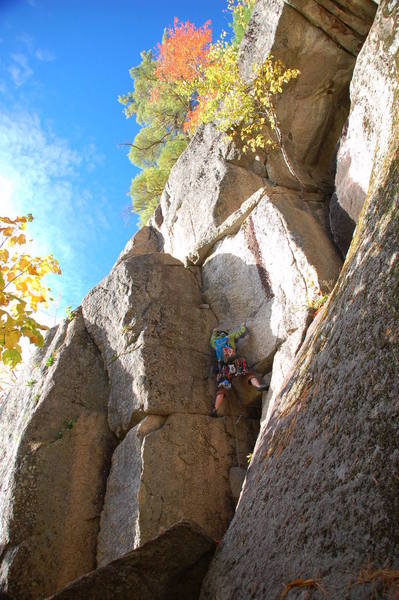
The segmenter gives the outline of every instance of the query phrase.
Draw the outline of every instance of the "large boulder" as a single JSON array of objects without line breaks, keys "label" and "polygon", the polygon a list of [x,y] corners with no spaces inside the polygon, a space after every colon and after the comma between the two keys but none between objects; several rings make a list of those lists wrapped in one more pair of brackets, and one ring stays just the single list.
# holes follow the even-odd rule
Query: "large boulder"
[{"label": "large boulder", "polygon": [[358,224],[354,240],[336,287],[313,333],[301,350],[295,368],[276,402],[271,418],[261,432],[235,516],[210,568],[201,595],[201,599],[300,598],[306,588],[317,597],[345,598],[390,597],[397,595],[397,574],[399,567],[399,541],[397,523],[399,512],[399,460],[398,443],[399,350],[398,251],[399,217],[399,123],[398,120],[381,170],[377,161],[366,206]]},{"label": "large boulder", "polygon": [[147,254],[155,252],[159,252],[163,250],[163,241],[162,236],[157,229],[150,226],[144,226],[129,240],[120,255],[117,261],[117,264],[122,261],[130,257]]},{"label": "large boulder", "polygon": [[201,264],[215,241],[225,235],[226,225],[229,231],[237,230],[248,212],[254,207],[251,203],[244,209],[244,215],[240,209],[242,204],[264,185],[264,180],[259,174],[247,168],[248,164],[217,129],[214,124],[210,124],[200,128],[173,168],[161,198],[160,209],[162,216],[159,227],[165,241],[165,251],[189,264]]},{"label": "large boulder", "polygon": [[311,199],[316,204],[323,205],[316,195],[308,194],[305,200],[301,200],[296,191],[276,187],[264,190],[261,200],[244,222],[236,234],[226,237],[215,246],[202,268],[204,297],[210,304],[222,327],[238,326],[245,319],[250,335],[240,343],[240,350],[257,370],[263,373],[270,370],[275,353],[288,336],[299,329],[304,333],[309,321],[309,315],[318,299],[332,290],[341,269],[341,260],[314,213],[310,209]]},{"label": "large boulder", "polygon": [[96,343],[101,350],[110,378],[109,421],[112,429],[120,438],[147,414],[167,415],[177,412],[209,414],[213,395],[212,382],[209,378],[210,358],[209,338],[216,321],[210,310],[202,307],[201,278],[198,267],[185,268],[181,262],[167,254],[151,253],[137,256],[129,256],[116,265],[109,275],[89,293],[82,303],[85,322]]},{"label": "large boulder", "polygon": [[193,523],[182,521],[172,527],[156,538],[148,542],[140,548],[129,553],[117,560],[82,577],[48,600],[177,600],[197,600],[202,582],[215,548],[215,542]]},{"label": "large boulder", "polygon": [[107,423],[108,382],[101,355],[87,333],[80,311],[76,311],[72,322],[65,321],[48,335],[45,347],[36,353],[18,385],[0,407],[0,553],[1,557],[0,578],[0,589],[19,600],[44,597],[63,587],[68,582],[95,567],[97,539],[101,511],[114,440]]},{"label": "large boulder", "polygon": [[217,419],[197,414],[173,414],[166,418],[151,416],[146,417],[139,425],[131,429],[114,453],[101,522],[97,556],[99,566],[104,565],[146,542],[181,519],[188,519],[200,525],[206,533],[215,539],[221,539],[234,513],[235,504],[228,479],[230,467],[247,464],[247,455],[255,444],[259,426],[257,421],[245,418],[225,417]]},{"label": "large boulder", "polygon": [[[342,251],[346,252],[352,236],[354,225],[358,220],[367,193],[374,159],[380,168],[387,152],[389,138],[393,122],[396,117],[399,93],[399,72],[397,47],[399,43],[399,7],[397,3],[385,0],[381,5],[366,42],[359,55],[350,88],[350,93],[352,102],[349,120],[343,131],[337,158],[336,189],[331,217],[333,234]],[[344,230],[348,219],[354,224],[350,231]]]}]

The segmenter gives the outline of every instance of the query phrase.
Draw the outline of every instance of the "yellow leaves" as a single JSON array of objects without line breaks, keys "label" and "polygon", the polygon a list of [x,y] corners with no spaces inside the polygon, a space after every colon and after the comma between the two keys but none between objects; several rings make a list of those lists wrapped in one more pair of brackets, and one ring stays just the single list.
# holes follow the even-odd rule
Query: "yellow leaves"
[{"label": "yellow leaves", "polygon": [[16,251],[11,255],[9,251],[10,247],[17,248],[26,244],[26,236],[20,232],[26,228],[26,224],[33,220],[32,214],[14,219],[7,217],[0,217],[0,359],[6,365],[12,368],[21,361],[21,349],[18,343],[22,337],[28,338],[31,343],[39,346],[43,344],[43,337],[40,330],[48,329],[31,317],[32,313],[37,311],[39,306],[47,305],[48,288],[43,285],[42,278],[49,274],[60,274],[61,271],[57,261],[50,255],[46,257],[35,257]]},{"label": "yellow leaves", "polygon": [[8,349],[4,350],[1,354],[1,348],[0,350],[0,354],[2,362],[7,366],[9,366],[12,370],[19,363],[20,363],[22,359],[21,355],[21,351],[15,348],[13,349]]},{"label": "yellow leaves", "polygon": [[[299,75],[298,69],[287,69],[283,63],[269,55],[262,65],[253,65],[254,78],[251,86],[242,80],[237,61],[237,49],[220,42],[210,50],[210,66],[205,69],[202,83],[203,87],[213,89],[217,100],[202,110],[202,122],[216,121],[218,128],[226,134],[231,139],[235,137],[240,139],[243,152],[254,151],[258,149],[275,148],[278,144],[268,135],[267,126],[273,137],[278,125],[276,112],[274,107],[273,96],[282,93],[284,85]],[[204,91],[200,95],[200,100],[206,98]],[[231,0],[230,5],[235,6],[235,1]]]},{"label": "yellow leaves", "polygon": [[4,337],[4,346],[9,349],[13,349],[18,343],[20,339],[21,335],[21,334],[18,330],[14,330],[8,331],[5,328]]},{"label": "yellow leaves", "polygon": [[26,238],[24,234],[20,234],[19,236],[14,236],[10,238],[9,243],[10,246],[20,245],[24,245],[26,242]]}]

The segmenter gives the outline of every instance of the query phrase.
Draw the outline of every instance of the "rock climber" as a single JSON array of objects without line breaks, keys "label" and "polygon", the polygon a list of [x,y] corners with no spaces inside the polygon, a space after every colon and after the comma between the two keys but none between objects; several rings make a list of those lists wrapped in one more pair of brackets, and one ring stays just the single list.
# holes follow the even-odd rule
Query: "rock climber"
[{"label": "rock climber", "polygon": [[235,342],[247,332],[246,324],[242,324],[239,330],[229,333],[225,330],[216,328],[213,330],[210,342],[211,347],[215,350],[217,362],[217,389],[215,405],[211,412],[211,417],[218,417],[217,412],[227,392],[231,387],[231,381],[233,377],[244,376],[249,384],[256,388],[259,391],[266,391],[270,387],[259,382],[254,372],[248,368],[245,358],[237,356]]}]

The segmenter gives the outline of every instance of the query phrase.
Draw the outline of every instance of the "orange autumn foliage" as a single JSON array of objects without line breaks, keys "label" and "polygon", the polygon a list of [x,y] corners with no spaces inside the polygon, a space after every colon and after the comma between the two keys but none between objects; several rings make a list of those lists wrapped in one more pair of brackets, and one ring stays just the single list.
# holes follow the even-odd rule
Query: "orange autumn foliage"
[{"label": "orange autumn foliage", "polygon": [[161,81],[172,83],[179,81],[185,81],[189,83],[197,76],[199,67],[205,66],[207,57],[212,39],[212,33],[210,29],[211,22],[207,21],[202,27],[197,28],[188,21],[180,24],[176,16],[173,27],[169,28],[162,43],[158,45],[159,54],[155,74]]}]

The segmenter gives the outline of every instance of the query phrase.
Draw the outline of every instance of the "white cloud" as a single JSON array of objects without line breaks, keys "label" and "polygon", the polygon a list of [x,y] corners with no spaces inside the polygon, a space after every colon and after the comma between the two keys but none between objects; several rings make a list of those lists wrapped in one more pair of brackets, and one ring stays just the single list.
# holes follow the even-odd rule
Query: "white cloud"
[{"label": "white cloud", "polygon": [[[68,143],[43,126],[38,116],[23,112],[6,115],[3,110],[0,114],[0,214],[10,216],[32,213],[35,219],[27,231],[34,239],[34,253],[41,255],[52,254],[59,260],[63,274],[61,278],[52,276],[50,283],[55,298],[60,295],[58,318],[65,316],[65,306],[69,304],[76,306],[87,291],[87,278],[92,270],[90,265],[96,246],[96,241],[103,235],[107,235],[109,225],[100,204],[94,199],[91,191],[81,184],[86,167],[85,162],[79,154],[70,147]],[[50,317],[55,311],[54,305],[50,311]]]},{"label": "white cloud", "polygon": [[[39,47],[35,48],[36,45],[33,37],[26,33],[22,33],[16,38],[18,45],[23,51],[14,52],[10,54],[7,68],[8,74],[16,87],[20,87],[33,76],[35,66],[38,62],[45,63],[54,61],[56,57],[54,53],[48,49]],[[0,92],[5,92],[1,88]]]},{"label": "white cloud", "polygon": [[11,63],[8,68],[8,71],[14,84],[19,87],[25,83],[33,74],[33,70],[30,66],[28,57],[22,53],[15,53],[11,55]]},{"label": "white cloud", "polygon": [[55,60],[55,54],[49,51],[49,50],[38,48],[35,52],[35,58],[40,61],[43,62],[50,62]]}]

